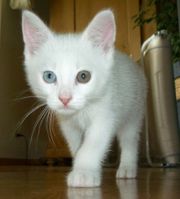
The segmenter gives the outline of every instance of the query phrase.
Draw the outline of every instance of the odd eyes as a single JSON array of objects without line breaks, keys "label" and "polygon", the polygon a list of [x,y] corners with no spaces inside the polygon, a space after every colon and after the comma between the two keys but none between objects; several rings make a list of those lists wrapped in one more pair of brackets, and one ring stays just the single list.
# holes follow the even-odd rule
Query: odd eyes
[{"label": "odd eyes", "polygon": [[[80,83],[84,84],[90,81],[91,77],[91,73],[88,71],[83,70],[83,71],[78,72],[77,77],[76,75],[76,80]],[[52,71],[45,71],[43,74],[43,79],[46,83],[51,84],[56,82],[57,80],[57,78],[54,72]]]},{"label": "odd eyes", "polygon": [[55,73],[51,71],[45,71],[43,74],[43,80],[47,83],[52,84],[50,83],[55,83],[57,79]]},{"label": "odd eyes", "polygon": [[79,83],[86,83],[90,81],[91,77],[91,73],[88,71],[84,71],[86,70],[82,71],[81,71],[78,73],[76,78]]}]

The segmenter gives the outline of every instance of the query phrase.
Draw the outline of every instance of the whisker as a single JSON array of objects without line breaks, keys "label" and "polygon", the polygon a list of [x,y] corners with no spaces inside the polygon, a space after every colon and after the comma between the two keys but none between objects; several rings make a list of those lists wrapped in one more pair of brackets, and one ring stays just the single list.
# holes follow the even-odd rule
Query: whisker
[{"label": "whisker", "polygon": [[41,128],[44,121],[47,116],[48,112],[48,108],[46,106],[44,109],[44,114],[42,114],[42,117],[40,122],[39,123],[38,131],[37,132],[36,144],[38,147],[38,142],[41,131]]},{"label": "whisker", "polygon": [[51,139],[49,136],[48,130],[49,132],[48,128],[49,118],[49,112],[48,110],[47,114],[45,126],[46,129],[46,133],[48,137],[49,142]]},{"label": "whisker", "polygon": [[22,119],[21,119],[19,123],[18,121],[18,123],[13,134],[16,134],[17,131],[21,129],[20,128],[27,118],[33,113],[37,110],[46,105],[45,103],[41,104],[43,103],[36,105],[36,106],[26,113]]},{"label": "whisker", "polygon": [[31,90],[32,89],[28,88],[24,90],[19,93],[18,97],[20,97],[27,93],[31,92]]},{"label": "whisker", "polygon": [[32,144],[32,141],[35,134],[35,131],[38,126],[39,124],[40,126],[41,121],[45,114],[47,110],[46,107],[41,111],[41,112],[37,118],[36,122],[34,124],[31,135],[29,141],[29,150]]},{"label": "whisker", "polygon": [[54,115],[53,111],[50,111],[50,120],[49,124],[50,128],[50,133],[49,131],[52,141],[53,139],[53,142],[55,145],[56,148],[56,142],[54,140],[54,127],[53,129],[54,125]]},{"label": "whisker", "polygon": [[12,101],[19,101],[29,99],[43,99],[41,100],[46,99],[42,96],[37,96],[31,95],[33,96],[27,96],[16,98]]},{"label": "whisker", "polygon": [[[45,107],[44,114],[42,117],[42,118],[39,124],[37,136],[36,140],[36,144],[38,147],[38,142],[40,133],[41,131],[40,130],[42,125],[45,120],[46,117],[47,119],[48,115],[48,111],[49,113],[48,107]],[[48,137],[48,139],[49,139],[49,138]]]},{"label": "whisker", "polygon": [[53,128],[52,118],[53,112],[50,110],[49,109],[47,120],[46,126],[48,138],[51,143],[55,146],[56,146],[56,144],[54,140],[54,133],[52,129],[53,129],[52,126]]}]

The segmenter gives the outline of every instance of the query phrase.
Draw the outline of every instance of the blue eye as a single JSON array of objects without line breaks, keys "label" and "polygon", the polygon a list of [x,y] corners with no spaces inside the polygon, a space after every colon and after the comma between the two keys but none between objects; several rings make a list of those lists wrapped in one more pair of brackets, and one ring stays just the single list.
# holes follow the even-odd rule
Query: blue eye
[{"label": "blue eye", "polygon": [[55,83],[57,79],[55,73],[51,71],[45,71],[43,74],[43,80],[47,83],[52,84],[50,83]]}]

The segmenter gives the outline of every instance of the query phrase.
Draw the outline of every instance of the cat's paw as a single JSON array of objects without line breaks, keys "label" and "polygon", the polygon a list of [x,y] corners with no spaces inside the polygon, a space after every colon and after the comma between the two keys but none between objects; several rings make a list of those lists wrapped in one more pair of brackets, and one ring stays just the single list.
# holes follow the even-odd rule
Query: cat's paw
[{"label": "cat's paw", "polygon": [[68,174],[67,181],[68,186],[73,187],[96,187],[100,186],[101,182],[101,179],[100,172],[96,171],[98,172],[96,172],[85,170],[75,170],[73,171],[72,171]]},{"label": "cat's paw", "polygon": [[116,174],[116,178],[136,178],[137,176],[137,167],[135,166],[124,165],[120,165],[118,169]]}]

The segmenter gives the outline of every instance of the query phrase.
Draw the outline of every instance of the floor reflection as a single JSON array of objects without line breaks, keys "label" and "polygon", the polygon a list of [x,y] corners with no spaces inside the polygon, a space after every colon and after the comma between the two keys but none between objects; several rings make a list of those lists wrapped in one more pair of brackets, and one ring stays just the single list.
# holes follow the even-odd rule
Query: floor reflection
[{"label": "floor reflection", "polygon": [[106,175],[106,176],[101,187],[97,188],[67,188],[67,198],[70,199],[109,199],[113,198],[118,199],[135,199],[156,198],[160,198],[167,199],[171,198],[175,199],[180,198],[180,190],[179,186],[180,174],[180,169],[141,169],[139,174],[138,179],[122,179],[116,180],[115,177],[112,173]]},{"label": "floor reflection", "polygon": [[68,188],[67,193],[68,199],[102,199],[102,197],[101,188]]},{"label": "floor reflection", "polygon": [[[101,187],[99,188],[68,188],[67,193],[67,195],[68,199],[102,199],[107,198],[112,196],[113,199],[114,193],[112,190],[110,190],[106,189],[104,192],[103,186],[101,189]],[[114,189],[118,190],[116,197],[116,198],[127,199],[138,199],[137,182],[137,180],[117,180],[116,182],[116,186],[114,183]],[[111,191],[112,191],[112,195],[111,196]],[[103,194],[102,192],[103,189]],[[119,195],[118,193],[119,191]]]},{"label": "floor reflection", "polygon": [[121,199],[138,199],[137,181],[136,179],[118,179],[116,182],[119,192],[119,195]]}]

